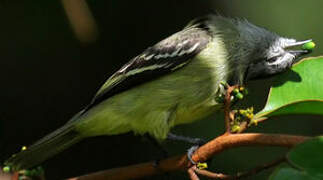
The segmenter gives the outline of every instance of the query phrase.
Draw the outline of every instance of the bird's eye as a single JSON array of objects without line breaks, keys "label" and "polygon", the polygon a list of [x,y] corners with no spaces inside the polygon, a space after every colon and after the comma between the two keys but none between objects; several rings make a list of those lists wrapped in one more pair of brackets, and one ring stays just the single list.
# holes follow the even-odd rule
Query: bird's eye
[{"label": "bird's eye", "polygon": [[276,56],[272,57],[266,60],[267,62],[271,63],[276,61],[279,57],[280,56]]}]

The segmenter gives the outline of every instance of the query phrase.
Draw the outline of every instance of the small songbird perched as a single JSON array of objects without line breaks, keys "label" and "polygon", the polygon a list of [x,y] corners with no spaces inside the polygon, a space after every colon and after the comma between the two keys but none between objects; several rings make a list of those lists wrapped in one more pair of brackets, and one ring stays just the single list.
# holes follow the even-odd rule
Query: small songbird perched
[{"label": "small songbird perched", "polygon": [[228,18],[216,15],[208,15],[208,16],[194,20],[187,25],[184,29],[148,48],[142,53],[132,59],[111,76],[99,90],[89,105],[75,116],[62,127],[41,139],[26,149],[14,155],[6,161],[5,165],[14,171],[31,168],[87,137],[105,135],[115,135],[130,132],[137,134],[148,134],[159,141],[166,139],[171,128],[180,124],[190,123],[204,118],[219,109],[223,105],[215,100],[221,93],[220,82],[227,82],[231,84],[243,84],[249,80],[262,78],[282,72],[290,68],[297,58],[311,51],[306,49],[292,50],[291,47],[302,45],[312,40],[298,42],[294,39],[282,37],[263,28],[254,25],[245,20]]}]

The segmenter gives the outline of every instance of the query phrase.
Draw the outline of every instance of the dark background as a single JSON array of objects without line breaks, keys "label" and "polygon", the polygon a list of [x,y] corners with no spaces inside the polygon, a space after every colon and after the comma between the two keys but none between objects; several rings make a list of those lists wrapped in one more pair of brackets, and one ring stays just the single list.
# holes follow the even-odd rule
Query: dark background
[{"label": "dark background", "polygon": [[[263,1],[251,0],[237,1],[229,0],[225,1],[207,0],[202,1],[192,0],[179,1],[169,0],[158,1],[146,0],[137,1],[123,0],[114,1],[96,0],[86,1],[93,15],[96,25],[98,34],[89,40],[84,40],[76,35],[67,17],[61,1],[43,1],[39,0],[29,1],[1,0],[0,5],[0,83],[0,161],[4,160],[17,151],[24,145],[28,145],[64,124],[74,114],[84,107],[107,78],[123,64],[153,44],[179,30],[191,19],[214,11],[230,17],[243,17],[256,24],[267,28],[282,35],[302,40],[312,38],[318,46],[312,56],[321,54],[321,35],[323,26],[321,15],[322,1],[312,0],[302,0],[285,1],[271,0]],[[119,136],[107,137],[98,137],[85,140],[46,162],[42,165],[46,170],[47,179],[60,179],[105,169],[143,162],[160,158],[160,151],[144,138],[128,134]],[[256,165],[261,164],[282,155],[286,150],[278,148],[261,148],[241,148],[228,151],[215,157],[212,166],[217,172],[232,173],[250,168]],[[286,116],[273,119],[250,130],[259,132],[286,133],[310,135],[318,135],[322,133],[323,117],[295,116]],[[223,132],[222,114],[219,113],[206,120],[175,128],[174,133],[209,139]],[[249,89],[251,93],[246,104],[254,104],[257,110],[263,106],[270,83],[270,79],[265,81],[257,81],[250,84]],[[173,154],[183,153],[189,146],[181,143],[167,142],[163,145]],[[175,173],[146,179],[187,179],[186,173]],[[271,173],[267,171],[256,176],[251,179],[262,179]]]}]

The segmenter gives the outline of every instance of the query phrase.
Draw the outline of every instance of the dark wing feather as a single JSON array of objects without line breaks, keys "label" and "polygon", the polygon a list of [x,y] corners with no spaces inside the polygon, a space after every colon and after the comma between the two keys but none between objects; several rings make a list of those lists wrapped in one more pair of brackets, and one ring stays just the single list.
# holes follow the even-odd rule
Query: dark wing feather
[{"label": "dark wing feather", "polygon": [[85,109],[88,109],[114,95],[127,90],[131,88],[152,80],[173,71],[179,69],[191,61],[191,59],[205,47],[211,38],[208,31],[195,27],[189,27],[175,34],[147,49],[143,53],[136,57],[126,64],[119,70],[111,76],[101,88],[93,99],[90,105]]}]

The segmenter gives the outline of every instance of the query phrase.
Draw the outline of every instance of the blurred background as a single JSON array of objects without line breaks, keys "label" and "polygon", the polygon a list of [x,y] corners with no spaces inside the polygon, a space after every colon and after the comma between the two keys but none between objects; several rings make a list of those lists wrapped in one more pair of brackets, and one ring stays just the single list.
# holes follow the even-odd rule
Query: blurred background
[{"label": "blurred background", "polygon": [[[288,1],[268,0],[264,1],[252,0],[237,1],[229,0],[224,1],[208,0],[201,1],[191,0],[179,1],[169,0],[157,1],[145,0],[137,1],[121,0],[115,1],[93,0],[29,1],[1,0],[0,5],[0,18],[1,22],[0,35],[0,153],[1,162],[12,154],[20,150],[22,146],[30,144],[64,124],[72,116],[90,102],[91,98],[108,77],[130,59],[160,40],[183,28],[192,19],[213,12],[217,12],[226,16],[246,18],[251,22],[287,37],[292,37],[300,40],[312,38],[316,42],[317,46],[312,56],[321,55],[323,39],[321,35],[323,28],[321,13],[323,1],[311,0],[298,0]],[[85,140],[43,164],[47,179],[60,179],[84,174],[100,170],[128,165],[160,158],[160,151],[146,139],[132,134],[110,137],[98,137]],[[215,172],[230,173],[245,170],[272,160],[283,155],[287,150],[280,148],[237,148],[215,156],[211,167]],[[308,135],[322,135],[323,125],[322,117],[314,116],[284,116],[270,120],[248,131],[256,132],[285,133]],[[195,124],[176,127],[173,132],[179,134],[210,139],[222,133],[224,128],[223,115],[219,113]],[[264,104],[271,80],[263,81],[256,81],[249,84],[250,95],[244,103],[245,107],[253,104],[258,111]],[[175,142],[166,142],[163,146],[172,154],[184,153],[189,145]],[[186,173],[173,173],[171,174],[147,178],[148,179],[187,179]],[[249,179],[265,179],[270,171],[266,171]]]}]

